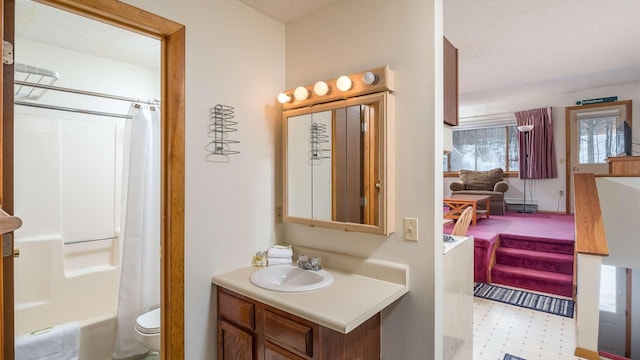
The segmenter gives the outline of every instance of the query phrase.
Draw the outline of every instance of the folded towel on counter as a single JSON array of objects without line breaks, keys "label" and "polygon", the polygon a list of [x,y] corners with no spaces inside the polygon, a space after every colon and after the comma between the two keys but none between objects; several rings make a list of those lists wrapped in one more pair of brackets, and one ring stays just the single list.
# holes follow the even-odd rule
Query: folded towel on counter
[{"label": "folded towel on counter", "polygon": [[274,248],[281,248],[279,249],[291,248],[291,245],[285,242],[286,243],[275,244],[271,246]]},{"label": "folded towel on counter", "polygon": [[15,338],[15,360],[77,360],[79,357],[79,322],[71,322],[47,329],[19,336]]},{"label": "folded towel on counter", "polygon": [[292,258],[293,254],[293,252],[292,248],[279,248],[271,247],[270,249],[269,247],[267,254],[268,258]]},{"label": "folded towel on counter", "polygon": [[268,258],[267,262],[269,266],[270,265],[291,264],[293,263],[293,262],[291,257],[288,258]]}]

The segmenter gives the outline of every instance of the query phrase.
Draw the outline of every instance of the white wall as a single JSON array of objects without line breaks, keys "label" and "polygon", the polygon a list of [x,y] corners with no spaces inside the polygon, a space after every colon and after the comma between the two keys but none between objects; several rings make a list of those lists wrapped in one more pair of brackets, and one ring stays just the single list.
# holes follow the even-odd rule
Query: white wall
[{"label": "white wall", "polygon": [[576,258],[578,271],[575,279],[581,288],[576,297],[577,308],[576,313],[576,348],[597,352],[598,348],[599,308],[600,280],[599,274],[601,270],[603,256],[600,256],[580,253]]},{"label": "white wall", "polygon": [[[124,63],[48,45],[25,39],[17,38],[15,61],[19,63],[40,67],[58,72],[61,78],[53,85],[64,87],[85,90],[141,99],[151,99],[160,97],[160,82],[158,69],[151,69]],[[61,92],[47,91],[40,101],[44,103],[83,108],[113,113],[127,114],[131,103]]]},{"label": "white wall", "polygon": [[603,258],[603,264],[626,268],[640,269],[640,241],[638,241],[640,233],[640,179],[636,177],[597,177],[596,181],[609,253],[609,256]]},{"label": "white wall", "polygon": [[[275,199],[281,197],[281,127],[280,123],[281,109],[275,98],[284,87],[285,48],[284,43],[284,25],[271,19],[235,0],[213,0],[209,1],[189,0],[128,0],[124,2],[186,25],[186,94],[185,275],[185,359],[212,359],[216,357],[216,306],[211,279],[213,275],[249,265],[256,250],[264,250],[278,239],[279,230],[274,221]],[[241,142],[233,147],[241,152],[231,156],[229,163],[214,163],[205,161],[209,118],[209,109],[219,103],[235,107],[235,118],[239,123],[233,137]]]},{"label": "white wall", "polygon": [[[409,264],[411,273],[410,293],[382,313],[382,359],[442,359],[442,295],[441,272],[442,264],[441,221],[442,209],[440,189],[442,185],[441,171],[442,135],[441,76],[441,65],[442,49],[441,0],[416,2],[375,0],[343,0],[330,4],[297,21],[287,24],[287,88],[311,84],[318,80],[332,79],[344,73],[352,73],[388,64],[396,74],[395,148],[396,188],[395,221],[398,225],[392,235],[388,237],[347,232],[289,224],[285,225],[286,240],[292,243],[360,256],[386,259]],[[419,224],[419,242],[410,242],[403,240],[402,219],[406,217],[417,217]]]},{"label": "white wall", "polygon": [[[517,97],[504,97],[504,93],[500,92],[500,98],[488,103],[460,106],[460,118],[479,116],[494,114],[513,113],[517,111],[552,106],[552,110],[558,178],[552,179],[527,179],[527,203],[532,198],[538,205],[538,210],[566,212],[566,198],[558,194],[561,189],[566,195],[566,169],[565,138],[566,134],[565,123],[565,107],[574,106],[577,100],[614,96],[618,96],[618,100],[632,100],[633,124],[632,128],[634,138],[639,139],[640,133],[640,82],[557,94],[539,94],[535,96]],[[505,195],[506,199],[513,198],[522,201],[523,195],[523,181],[517,178],[506,178],[510,188]],[[443,185],[443,194],[450,195],[449,184],[459,178],[446,178]],[[640,145],[633,145],[634,154],[640,154]]]}]

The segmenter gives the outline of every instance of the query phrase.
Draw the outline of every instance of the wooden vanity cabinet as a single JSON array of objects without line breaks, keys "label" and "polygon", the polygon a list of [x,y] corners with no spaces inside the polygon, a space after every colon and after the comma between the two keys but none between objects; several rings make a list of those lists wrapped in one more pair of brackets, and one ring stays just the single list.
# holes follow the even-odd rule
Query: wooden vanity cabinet
[{"label": "wooden vanity cabinet", "polygon": [[380,359],[380,318],[379,313],[374,316],[349,333],[344,334],[272,307],[224,288],[217,287],[218,305],[218,360],[327,360]]}]

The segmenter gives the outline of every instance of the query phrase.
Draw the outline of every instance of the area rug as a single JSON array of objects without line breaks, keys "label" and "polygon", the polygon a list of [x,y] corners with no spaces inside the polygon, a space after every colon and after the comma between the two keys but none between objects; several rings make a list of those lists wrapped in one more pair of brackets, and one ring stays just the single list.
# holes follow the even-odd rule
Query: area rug
[{"label": "area rug", "polygon": [[503,360],[526,360],[523,358],[519,357],[509,354],[505,354]]},{"label": "area rug", "polygon": [[474,296],[479,297],[534,310],[541,311],[565,317],[573,318],[574,308],[575,304],[573,300],[563,299],[553,297],[529,292],[521,290],[512,289],[483,283],[477,283],[474,287]]}]

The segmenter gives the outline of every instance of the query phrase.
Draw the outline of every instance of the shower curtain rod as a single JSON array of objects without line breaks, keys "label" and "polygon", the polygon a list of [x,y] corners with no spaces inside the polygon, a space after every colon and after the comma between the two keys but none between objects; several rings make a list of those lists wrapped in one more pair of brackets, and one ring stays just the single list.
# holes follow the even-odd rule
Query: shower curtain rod
[{"label": "shower curtain rod", "polygon": [[13,84],[24,86],[28,86],[50,90],[73,93],[78,94],[90,96],[99,97],[122,101],[143,103],[152,105],[154,104],[159,105],[160,102],[156,100],[144,100],[108,94],[75,89],[43,84],[34,83],[25,81],[15,80]]},{"label": "shower curtain rod", "polygon": [[32,107],[55,110],[78,113],[101,116],[128,119],[134,118],[130,115],[121,114],[96,111],[65,107],[53,105],[43,104],[21,101],[14,101],[14,105],[18,105]]}]

